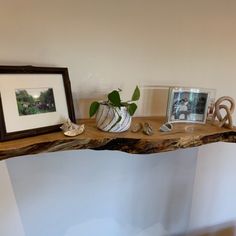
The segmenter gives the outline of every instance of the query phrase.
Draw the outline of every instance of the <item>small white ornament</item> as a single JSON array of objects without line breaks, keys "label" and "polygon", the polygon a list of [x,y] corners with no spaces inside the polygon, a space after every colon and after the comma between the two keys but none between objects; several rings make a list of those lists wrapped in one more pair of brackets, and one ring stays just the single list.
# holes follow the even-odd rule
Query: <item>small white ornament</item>
[{"label": "small white ornament", "polygon": [[84,124],[80,125],[78,125],[70,121],[72,120],[68,119],[60,128],[61,128],[65,136],[67,136],[71,137],[76,136],[83,133],[85,129],[85,125]]},{"label": "small white ornament", "polygon": [[163,132],[168,132],[172,131],[173,127],[174,126],[170,123],[166,123],[164,124],[160,127],[160,131]]},{"label": "small white ornament", "polygon": [[83,133],[85,129],[85,125],[83,124],[79,126],[79,128],[74,129],[66,131],[64,133],[65,136],[73,137]]}]

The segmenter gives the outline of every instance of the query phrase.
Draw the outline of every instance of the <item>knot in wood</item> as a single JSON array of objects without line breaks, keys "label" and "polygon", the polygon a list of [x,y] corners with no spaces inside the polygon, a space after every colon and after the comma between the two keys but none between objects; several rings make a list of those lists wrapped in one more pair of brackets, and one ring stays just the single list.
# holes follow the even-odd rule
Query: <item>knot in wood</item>
[{"label": "knot in wood", "polygon": [[[233,127],[232,115],[235,109],[235,104],[234,99],[228,96],[223,96],[217,100],[214,107],[214,111],[212,119],[212,123],[216,123],[217,119],[218,121],[218,126],[232,129]],[[227,106],[227,105],[223,103],[228,101],[230,104],[230,106]],[[222,116],[221,111],[225,110],[225,114],[226,115]]]}]

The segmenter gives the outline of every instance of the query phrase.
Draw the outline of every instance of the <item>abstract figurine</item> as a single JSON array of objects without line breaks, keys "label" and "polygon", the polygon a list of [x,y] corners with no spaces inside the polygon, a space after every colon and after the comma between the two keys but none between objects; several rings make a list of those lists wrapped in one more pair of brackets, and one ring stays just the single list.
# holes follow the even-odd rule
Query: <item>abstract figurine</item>
[{"label": "abstract figurine", "polygon": [[[217,125],[220,127],[223,127],[231,129],[233,128],[233,124],[232,115],[234,111],[235,107],[235,103],[234,99],[228,96],[223,96],[216,101],[214,108],[214,112],[212,118],[212,123],[216,125],[216,121],[218,121]],[[224,117],[222,115],[220,111],[222,110],[226,113]],[[230,103],[230,107],[225,104],[225,102],[229,102]]]}]

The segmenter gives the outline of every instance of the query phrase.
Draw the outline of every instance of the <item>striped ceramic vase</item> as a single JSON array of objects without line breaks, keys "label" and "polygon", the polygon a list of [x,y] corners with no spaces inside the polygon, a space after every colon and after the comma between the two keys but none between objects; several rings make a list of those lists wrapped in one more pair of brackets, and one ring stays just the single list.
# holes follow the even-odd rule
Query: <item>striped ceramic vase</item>
[{"label": "striped ceramic vase", "polygon": [[[126,107],[122,107],[120,108],[102,104],[100,104],[99,108],[96,115],[96,121],[97,127],[101,130],[111,132],[121,132],[125,131],[130,128],[131,122],[131,117],[128,112]],[[119,117],[121,117],[120,121]]]}]

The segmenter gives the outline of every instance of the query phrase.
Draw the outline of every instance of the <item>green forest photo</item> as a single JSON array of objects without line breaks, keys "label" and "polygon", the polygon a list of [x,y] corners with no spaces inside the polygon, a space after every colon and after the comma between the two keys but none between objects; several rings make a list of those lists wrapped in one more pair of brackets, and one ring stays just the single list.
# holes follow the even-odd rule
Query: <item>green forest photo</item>
[{"label": "green forest photo", "polygon": [[51,88],[35,88],[31,89],[16,89],[15,91],[18,109],[19,114],[20,116],[38,114],[42,113],[55,112],[56,110],[55,102],[54,98],[53,89]]}]

